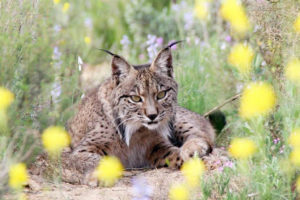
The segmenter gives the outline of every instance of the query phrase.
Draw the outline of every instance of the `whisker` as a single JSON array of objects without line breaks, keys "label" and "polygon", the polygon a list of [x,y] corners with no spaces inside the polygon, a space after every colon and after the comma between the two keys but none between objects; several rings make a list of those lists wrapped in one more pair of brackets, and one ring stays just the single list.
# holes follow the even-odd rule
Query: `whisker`
[{"label": "whisker", "polygon": [[136,117],[133,117],[126,119],[122,121],[118,124],[117,128],[119,128],[119,126],[120,126],[126,122],[131,120],[135,118]]}]

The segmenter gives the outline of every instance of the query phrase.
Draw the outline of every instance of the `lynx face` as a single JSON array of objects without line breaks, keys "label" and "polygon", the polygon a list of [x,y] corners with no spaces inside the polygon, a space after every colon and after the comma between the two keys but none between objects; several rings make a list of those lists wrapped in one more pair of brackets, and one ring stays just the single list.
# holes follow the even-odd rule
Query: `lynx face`
[{"label": "lynx face", "polygon": [[112,63],[112,77],[116,87],[114,89],[112,93],[113,105],[113,113],[118,131],[127,144],[128,146],[132,134],[140,128],[145,127],[151,130],[155,130],[165,137],[168,137],[170,132],[169,127],[171,124],[175,114],[174,109],[177,104],[177,84],[173,78],[173,73],[171,53],[169,48],[162,50],[152,64],[134,67],[129,64],[121,57],[114,57]]}]

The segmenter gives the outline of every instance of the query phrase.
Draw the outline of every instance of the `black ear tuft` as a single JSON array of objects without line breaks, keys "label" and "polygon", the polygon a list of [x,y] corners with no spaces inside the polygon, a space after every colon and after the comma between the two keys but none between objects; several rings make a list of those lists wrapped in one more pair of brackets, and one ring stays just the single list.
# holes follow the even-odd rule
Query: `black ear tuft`
[{"label": "black ear tuft", "polygon": [[112,78],[116,85],[117,85],[128,75],[131,68],[130,64],[122,57],[107,50],[103,49],[97,49],[103,51],[107,53],[113,57],[111,65],[112,69]]},{"label": "black ear tuft", "polygon": [[101,49],[96,48],[96,49],[103,51],[108,54],[112,56],[116,56],[121,57],[119,56],[118,55],[111,52],[105,49]]},{"label": "black ear tuft", "polygon": [[186,41],[184,40],[178,40],[180,41],[175,41],[171,43],[166,47],[164,48],[170,48],[175,45],[179,43]]}]

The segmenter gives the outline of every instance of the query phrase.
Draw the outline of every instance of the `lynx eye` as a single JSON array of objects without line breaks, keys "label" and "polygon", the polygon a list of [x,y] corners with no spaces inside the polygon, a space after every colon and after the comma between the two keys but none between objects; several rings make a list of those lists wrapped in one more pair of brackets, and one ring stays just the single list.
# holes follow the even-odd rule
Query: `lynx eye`
[{"label": "lynx eye", "polygon": [[157,99],[159,100],[165,97],[166,95],[166,91],[162,91],[157,94]]},{"label": "lynx eye", "polygon": [[131,95],[131,100],[135,102],[141,102],[142,100],[140,96],[134,95],[132,97]]}]

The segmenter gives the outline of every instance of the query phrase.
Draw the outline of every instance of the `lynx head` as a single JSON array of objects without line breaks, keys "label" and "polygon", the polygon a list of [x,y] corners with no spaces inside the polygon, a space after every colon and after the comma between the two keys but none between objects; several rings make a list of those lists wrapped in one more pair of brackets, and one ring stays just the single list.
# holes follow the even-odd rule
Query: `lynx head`
[{"label": "lynx head", "polygon": [[129,146],[131,135],[139,129],[144,127],[150,130],[154,130],[161,134],[165,137],[169,137],[171,132],[172,122],[175,115],[175,107],[177,103],[177,84],[174,79],[173,72],[171,49],[170,50],[171,44],[169,46],[161,50],[151,64],[148,64],[137,66],[130,65],[125,59],[117,55],[113,55],[112,64],[112,79],[114,86],[112,93],[112,100],[113,114],[118,131],[122,138],[127,144]]}]

